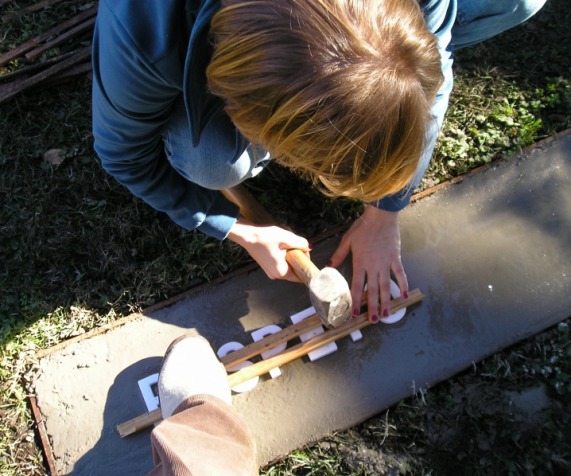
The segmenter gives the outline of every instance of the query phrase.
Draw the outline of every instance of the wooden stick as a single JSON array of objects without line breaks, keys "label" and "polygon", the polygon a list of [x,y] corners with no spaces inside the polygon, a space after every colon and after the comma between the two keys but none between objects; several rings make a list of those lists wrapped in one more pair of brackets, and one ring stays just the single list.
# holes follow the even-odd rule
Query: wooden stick
[{"label": "wooden stick", "polygon": [[7,22],[13,19],[26,14],[35,12],[60,2],[62,0],[44,0],[16,11],[14,11],[5,15],[1,18],[2,22]]},{"label": "wooden stick", "polygon": [[86,61],[86,62],[75,65],[45,80],[42,84],[47,86],[57,84],[62,82],[73,77],[83,75],[87,73],[91,73],[92,69],[92,65],[90,61]]},{"label": "wooden stick", "polygon": [[[228,380],[230,387],[232,388],[257,376],[263,375],[272,369],[281,366],[306,355],[313,350],[350,334],[371,324],[368,320],[365,312],[358,317],[350,320],[338,328],[328,330],[306,341],[296,345],[273,357],[263,360],[229,375]],[[318,316],[314,315],[306,319],[297,325],[291,326],[230,354],[221,360],[227,369],[231,368],[250,357],[257,355],[297,336],[313,329],[321,325]],[[161,420],[160,408],[117,425],[117,430],[122,438],[148,427]],[[425,297],[417,288],[409,293],[408,299],[398,298],[391,301],[391,313],[421,301]],[[300,325],[307,321],[307,328]]]},{"label": "wooden stick", "polygon": [[92,29],[96,21],[96,17],[90,18],[64,33],[58,36],[53,40],[46,43],[45,44],[34,49],[25,54],[25,56],[28,60],[32,60],[36,58],[46,51],[55,47],[63,43],[69,39],[79,34],[81,34]]},{"label": "wooden stick", "polygon": [[[273,357],[263,360],[229,375],[228,380],[230,387],[232,388],[255,377],[268,373],[271,369],[281,366],[298,359],[323,346],[335,341],[367,326],[372,325],[365,312],[358,317],[352,319],[337,328],[330,329],[306,341],[296,345]],[[416,303],[423,299],[424,295],[418,290],[413,290],[406,301],[411,305]],[[398,309],[391,307],[391,313],[403,307],[403,303],[404,299],[399,298]]]},{"label": "wooden stick", "polygon": [[121,438],[128,436],[151,426],[156,423],[160,422],[162,418],[160,407],[154,410],[140,415],[136,417],[127,421],[117,425],[117,430],[119,433]]},{"label": "wooden stick", "polygon": [[49,30],[29,40],[15,48],[1,55],[0,56],[0,66],[4,65],[13,59],[22,55],[54,36],[59,35],[66,30],[75,26],[92,17],[95,17],[97,13],[97,2],[94,6],[83,12],[71,18]]},{"label": "wooden stick", "polygon": [[70,57],[76,54],[72,51],[50,58],[40,63],[33,64],[23,67],[11,72],[0,76],[0,83],[6,83],[12,81],[19,76],[28,76],[35,72],[41,71]]},{"label": "wooden stick", "polygon": [[82,62],[91,55],[91,47],[86,47],[77,51],[74,55],[59,63],[29,78],[18,82],[5,84],[0,87],[0,103],[19,93],[38,85],[38,84],[47,79],[60,73],[70,67]]},{"label": "wooden stick", "polygon": [[46,419],[42,414],[37,404],[37,400],[35,396],[29,396],[30,405],[36,422],[36,428],[41,441],[47,463],[51,474],[53,475],[57,474],[56,466],[51,444],[50,443],[50,439],[47,432],[45,423]]},{"label": "wooden stick", "polygon": [[[276,333],[267,336],[261,340],[248,345],[236,351],[230,353],[221,359],[226,368],[230,368],[250,358],[258,355],[294,338],[299,336],[316,328],[323,324],[318,316],[315,314],[298,323],[288,327]],[[391,301],[391,314],[399,310],[420,301],[425,296],[417,289],[410,292],[407,301],[403,298],[397,298]],[[349,325],[356,319],[353,319],[344,325]],[[338,329],[345,329],[341,325]]]},{"label": "wooden stick", "polygon": [[281,344],[289,341],[322,325],[320,318],[316,314],[303,320],[298,323],[283,329],[277,333],[271,334],[260,340],[228,354],[220,359],[226,368],[231,368],[238,364],[273,348]]},{"label": "wooden stick", "polygon": [[239,207],[241,215],[248,220],[260,225],[272,225],[276,224],[275,220],[272,217],[261,205],[245,187],[246,186],[240,184],[231,188],[223,189],[221,191],[225,198],[231,201]]}]

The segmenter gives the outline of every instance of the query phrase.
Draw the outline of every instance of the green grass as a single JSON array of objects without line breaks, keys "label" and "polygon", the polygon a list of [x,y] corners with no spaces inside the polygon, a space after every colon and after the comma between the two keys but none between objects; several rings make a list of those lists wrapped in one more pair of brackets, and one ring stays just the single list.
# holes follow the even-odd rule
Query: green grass
[{"label": "green grass", "polygon": [[[0,261],[0,445],[0,475],[45,474],[27,401],[27,375],[35,352],[105,324],[245,265],[250,259],[239,247],[183,230],[136,199],[102,171],[92,150],[89,80],[81,79],[52,88],[33,91],[0,105]],[[565,431],[569,412],[570,349],[568,328],[560,326],[486,360],[473,370],[436,387],[426,390],[362,425],[294,453],[280,463],[265,469],[265,474],[565,474],[571,452]],[[476,47],[460,52],[456,65],[456,85],[437,150],[424,182],[425,186],[451,178],[571,127],[571,61],[569,53],[571,15],[567,0],[550,0],[544,10],[527,25]],[[353,201],[324,199],[307,184],[274,165],[250,186],[276,217],[309,237],[352,221],[362,207]],[[546,417],[546,427],[537,429],[535,434],[514,427],[506,392],[541,382],[557,404]],[[62,2],[60,6],[5,24],[0,53],[52,26],[53,22],[73,13],[81,2]],[[63,148],[66,159],[58,166],[44,161],[45,152]],[[453,433],[455,421],[462,421],[467,430],[461,434]],[[0,71],[0,75],[22,66],[14,63]],[[484,408],[480,402],[494,402]]]}]

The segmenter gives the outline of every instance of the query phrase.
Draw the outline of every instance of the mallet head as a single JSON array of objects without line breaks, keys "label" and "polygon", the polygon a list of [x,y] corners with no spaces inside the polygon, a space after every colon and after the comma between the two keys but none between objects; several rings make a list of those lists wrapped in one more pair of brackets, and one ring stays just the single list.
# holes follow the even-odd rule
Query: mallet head
[{"label": "mallet head", "polygon": [[352,304],[352,300],[350,290],[346,280],[336,268],[326,267],[321,270],[312,277],[308,285],[311,302],[323,323],[328,327],[338,327],[349,320],[351,318]]}]

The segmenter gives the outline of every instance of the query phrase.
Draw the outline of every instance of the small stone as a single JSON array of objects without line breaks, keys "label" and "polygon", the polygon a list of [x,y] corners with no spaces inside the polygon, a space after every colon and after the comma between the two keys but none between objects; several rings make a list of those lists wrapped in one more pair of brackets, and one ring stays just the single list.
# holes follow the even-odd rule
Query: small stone
[{"label": "small stone", "polygon": [[59,166],[65,160],[67,151],[65,149],[50,149],[44,153],[43,160],[48,163],[55,166]]}]

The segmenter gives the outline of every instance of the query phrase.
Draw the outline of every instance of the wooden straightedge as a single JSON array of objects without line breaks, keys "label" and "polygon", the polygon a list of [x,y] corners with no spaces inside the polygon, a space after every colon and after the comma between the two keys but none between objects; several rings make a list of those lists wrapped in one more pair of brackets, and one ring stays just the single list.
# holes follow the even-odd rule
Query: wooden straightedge
[{"label": "wooden straightedge", "polygon": [[[304,342],[298,343],[275,356],[258,362],[228,375],[229,386],[232,388],[253,378],[267,373],[274,368],[281,366],[305,356],[310,352],[350,334],[371,324],[367,318],[367,314],[363,313],[358,317],[352,319],[338,328],[330,329]],[[268,336],[261,340],[248,345],[225,356],[221,360],[227,370],[251,358],[289,341],[322,325],[321,321],[318,316],[314,315],[300,322]],[[121,437],[125,437],[148,427],[162,420],[160,408],[153,411],[145,413],[117,425],[117,429]],[[416,289],[410,292],[407,299],[399,297],[391,301],[391,313],[420,302],[425,296],[417,289]]]}]

